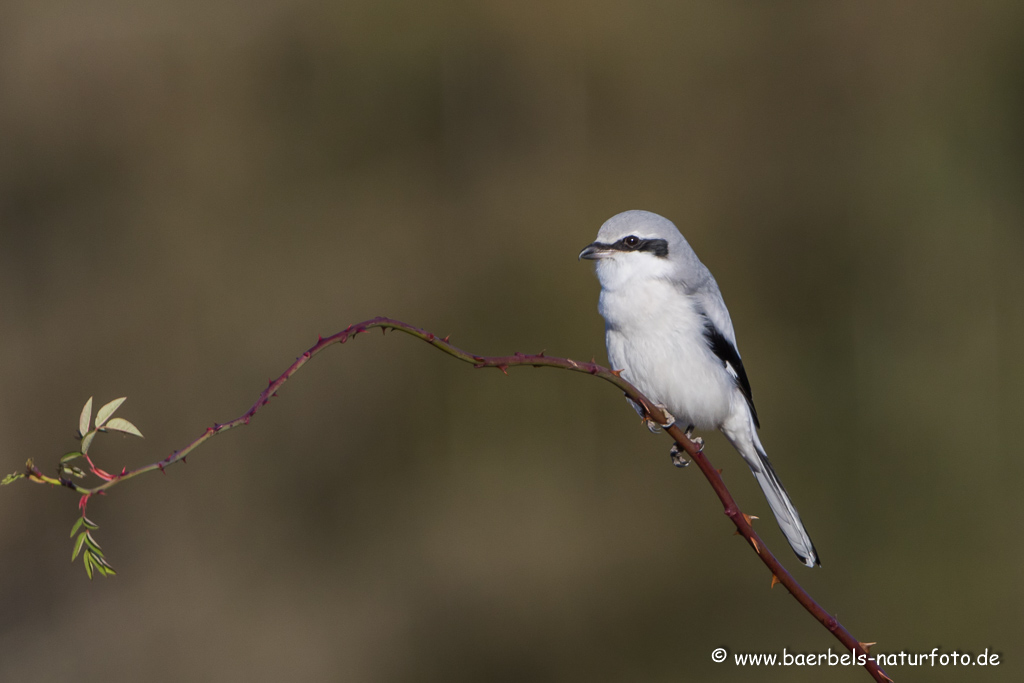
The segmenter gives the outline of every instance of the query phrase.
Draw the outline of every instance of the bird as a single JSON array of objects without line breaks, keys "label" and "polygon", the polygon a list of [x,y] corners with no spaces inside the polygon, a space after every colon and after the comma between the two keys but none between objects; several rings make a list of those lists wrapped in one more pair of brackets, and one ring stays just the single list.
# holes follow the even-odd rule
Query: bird
[{"label": "bird", "polygon": [[[687,424],[687,437],[695,430],[719,429],[746,462],[763,492],[783,534],[802,563],[809,567],[820,566],[819,556],[792,501],[771,464],[757,433],[760,425],[752,397],[751,386],[737,346],[733,324],[717,282],[672,221],[649,211],[631,210],[613,216],[602,225],[595,240],[580,252],[578,258],[593,261],[601,288],[598,311],[605,320],[607,355],[613,369],[669,414],[669,423]],[[679,466],[687,464],[673,445],[673,462]],[[642,417],[648,417],[642,406],[633,404]]]}]

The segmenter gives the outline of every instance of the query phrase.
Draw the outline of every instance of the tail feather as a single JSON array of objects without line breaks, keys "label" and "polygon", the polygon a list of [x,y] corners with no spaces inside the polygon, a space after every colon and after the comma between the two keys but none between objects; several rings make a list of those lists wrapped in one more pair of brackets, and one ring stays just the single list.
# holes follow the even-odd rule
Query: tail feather
[{"label": "tail feather", "polygon": [[760,444],[756,444],[757,464],[747,461],[767,500],[780,528],[799,559],[808,567],[820,566],[820,561],[816,550],[804,526],[796,509],[763,450]]},{"label": "tail feather", "polygon": [[798,557],[808,567],[820,566],[819,557],[794,505],[774,470],[757,435],[757,429],[749,410],[744,413],[737,413],[734,420],[729,421],[722,427],[722,431],[745,460],[762,490],[782,532]]}]

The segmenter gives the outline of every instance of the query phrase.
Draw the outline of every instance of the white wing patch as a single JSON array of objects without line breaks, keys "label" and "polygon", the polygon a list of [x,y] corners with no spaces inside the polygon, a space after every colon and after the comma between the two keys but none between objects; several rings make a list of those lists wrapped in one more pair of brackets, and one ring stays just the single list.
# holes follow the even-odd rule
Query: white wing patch
[{"label": "white wing patch", "polygon": [[739,380],[739,376],[737,372],[734,368],[731,362],[727,361],[725,363],[725,367],[727,371],[734,379]]}]

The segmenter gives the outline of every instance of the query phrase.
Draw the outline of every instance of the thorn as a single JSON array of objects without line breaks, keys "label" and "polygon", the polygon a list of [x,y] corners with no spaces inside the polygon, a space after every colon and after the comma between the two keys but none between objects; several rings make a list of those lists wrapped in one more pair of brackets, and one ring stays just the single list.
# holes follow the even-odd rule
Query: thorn
[{"label": "thorn", "polygon": [[206,431],[207,434],[210,434],[216,431],[214,427],[208,427]]},{"label": "thorn", "polygon": [[320,336],[318,333],[318,344],[323,342],[323,338],[321,334]]},{"label": "thorn", "polygon": [[127,474],[127,470],[126,467],[123,467],[121,472],[119,476],[124,476]]},{"label": "thorn", "polygon": [[592,365],[596,365],[596,360],[594,356],[592,354],[591,363]]},{"label": "thorn", "polygon": [[720,475],[722,475],[723,471],[723,469],[716,469],[716,472]]},{"label": "thorn", "polygon": [[623,370],[616,370],[612,369],[611,371],[610,369],[611,375],[612,374],[617,377],[621,377],[621,372],[622,374]]},{"label": "thorn", "polygon": [[185,464],[187,464],[187,456],[183,456],[182,458],[182,462]]},{"label": "thorn", "polygon": [[277,397],[277,391],[273,392],[270,397],[273,398],[273,397]]},{"label": "thorn", "polygon": [[746,520],[747,524],[751,526],[752,528],[752,521],[758,519],[759,519],[759,517],[743,513],[742,515],[745,520]]},{"label": "thorn", "polygon": [[303,358],[308,359],[311,357],[311,353],[307,350],[303,355]]},{"label": "thorn", "polygon": [[246,425],[248,425],[250,421],[251,416],[247,415],[243,418],[243,423]]},{"label": "thorn", "polygon": [[450,335],[451,334],[447,335],[441,340],[445,343],[449,343]]},{"label": "thorn", "polygon": [[158,467],[160,470],[162,474],[166,474],[163,463],[158,463]]},{"label": "thorn", "polygon": [[773,574],[770,588],[774,588],[775,585],[781,583],[781,582],[778,577],[774,574]]},{"label": "thorn", "polygon": [[508,375],[507,370],[508,365],[504,365],[498,364],[500,365],[495,366],[502,371],[506,376]]},{"label": "thorn", "polygon": [[750,538],[749,540],[751,544],[754,548],[756,553],[760,555],[761,551],[758,543],[756,539],[754,538]]},{"label": "thorn", "polygon": [[885,680],[891,682],[889,683],[893,683],[893,679],[887,676],[884,672],[879,669],[879,673]]},{"label": "thorn", "polygon": [[878,643],[876,642],[858,642],[858,644],[866,653],[870,654],[870,648]]},{"label": "thorn", "polygon": [[539,354],[536,354],[541,357],[545,357],[545,355],[546,349],[542,349]]},{"label": "thorn", "polygon": [[431,333],[427,332],[427,341],[432,343],[435,339],[435,335]]},{"label": "thorn", "polygon": [[343,344],[347,341],[348,337],[348,332],[346,331],[341,334],[341,335],[339,339],[339,342]]},{"label": "thorn", "polygon": [[212,429],[215,431],[217,431],[221,428],[221,424],[215,422]]},{"label": "thorn", "polygon": [[382,336],[386,336],[387,328],[388,327],[382,326],[381,328],[382,332]]}]

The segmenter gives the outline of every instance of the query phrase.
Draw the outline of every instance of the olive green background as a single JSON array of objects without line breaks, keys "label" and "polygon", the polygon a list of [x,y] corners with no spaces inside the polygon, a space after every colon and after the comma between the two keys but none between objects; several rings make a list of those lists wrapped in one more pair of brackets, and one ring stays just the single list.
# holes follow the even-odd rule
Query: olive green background
[{"label": "olive green background", "polygon": [[[1024,623],[1020,429],[1024,395],[1024,8],[1019,2],[281,2],[18,2],[0,5],[0,465],[10,473],[32,456],[46,472],[70,449],[82,403],[130,397],[118,413],[141,427],[146,441],[102,435],[92,451],[107,470],[154,461],[249,407],[261,389],[317,339],[375,314],[402,318],[480,354],[536,352],[605,361],[593,268],[575,259],[607,217],[640,207],[672,218],[716,276],[729,304],[763,424],[762,438],[822,554],[823,569],[807,571],[792,557],[745,465],[719,435],[709,436],[707,452],[769,543],[815,597],[877,651],[998,651],[1003,664],[986,670],[889,668],[896,681],[1021,681]],[[318,355],[247,428],[220,435],[179,466],[120,485],[88,509],[118,577],[92,581],[70,559],[76,496],[23,482],[0,490],[0,681],[868,681],[859,668],[751,669],[711,662],[710,652],[834,652],[840,645],[781,589],[732,530],[700,472],[670,467],[667,437],[649,435],[615,389],[589,377],[549,370],[475,371],[406,336],[374,334]]]}]

